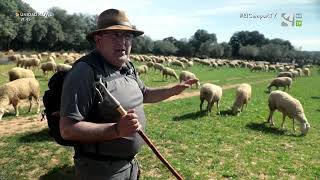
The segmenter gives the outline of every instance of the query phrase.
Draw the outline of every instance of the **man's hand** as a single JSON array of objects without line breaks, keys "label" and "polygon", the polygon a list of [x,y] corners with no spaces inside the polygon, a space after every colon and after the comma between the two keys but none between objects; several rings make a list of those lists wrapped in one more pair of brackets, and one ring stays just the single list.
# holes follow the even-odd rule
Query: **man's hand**
[{"label": "man's hand", "polygon": [[132,109],[127,112],[127,115],[121,117],[121,118],[117,124],[116,127],[116,129],[118,136],[123,137],[130,136],[134,133],[141,129],[141,125],[138,120],[138,116],[135,114],[133,109]]},{"label": "man's hand", "polygon": [[177,95],[180,94],[180,93],[194,84],[198,82],[198,79],[189,79],[189,80],[182,82],[181,83],[176,85],[171,88],[173,95]]}]

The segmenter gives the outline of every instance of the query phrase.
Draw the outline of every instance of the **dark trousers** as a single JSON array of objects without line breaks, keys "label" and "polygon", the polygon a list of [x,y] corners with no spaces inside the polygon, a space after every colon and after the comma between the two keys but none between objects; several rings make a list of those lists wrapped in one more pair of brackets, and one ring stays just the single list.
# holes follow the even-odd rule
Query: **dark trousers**
[{"label": "dark trousers", "polygon": [[138,180],[139,176],[139,165],[137,160],[136,159],[132,159],[131,161],[124,160],[116,161],[100,161],[94,160],[84,157],[78,157],[74,159],[76,178],[78,180]]}]

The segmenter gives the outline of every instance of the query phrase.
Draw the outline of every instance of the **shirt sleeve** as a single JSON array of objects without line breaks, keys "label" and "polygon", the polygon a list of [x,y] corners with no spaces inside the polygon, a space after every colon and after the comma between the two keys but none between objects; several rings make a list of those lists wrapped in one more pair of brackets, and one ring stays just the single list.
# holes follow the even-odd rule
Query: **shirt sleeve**
[{"label": "shirt sleeve", "polygon": [[81,62],[75,65],[68,73],[64,81],[63,86],[61,100],[60,115],[63,117],[67,117],[72,119],[81,121],[87,116],[93,104],[94,100],[94,73],[91,67],[87,63]]}]

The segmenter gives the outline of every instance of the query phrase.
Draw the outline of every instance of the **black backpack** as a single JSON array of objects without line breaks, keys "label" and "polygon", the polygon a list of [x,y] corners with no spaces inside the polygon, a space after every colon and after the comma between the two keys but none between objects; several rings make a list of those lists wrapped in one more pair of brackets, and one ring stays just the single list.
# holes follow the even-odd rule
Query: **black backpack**
[{"label": "black backpack", "polygon": [[[54,138],[55,141],[59,144],[65,146],[75,146],[77,143],[74,141],[66,140],[62,138],[59,125],[60,123],[60,116],[59,114],[61,102],[61,98],[62,92],[63,82],[66,76],[70,70],[68,71],[64,71],[56,72],[50,79],[48,83],[48,85],[49,89],[44,93],[43,99],[43,103],[45,108],[44,113],[45,117],[46,117],[49,130],[49,135]],[[91,61],[86,59],[84,60],[79,59],[76,63],[80,62],[84,62],[88,64],[91,68],[98,70],[100,68]],[[127,71],[134,75],[135,79],[136,80],[137,75],[134,68],[133,64],[131,62],[127,63],[128,69]],[[100,75],[95,74],[95,78],[97,81],[96,77]],[[59,112],[57,113],[55,115],[55,112]]]},{"label": "black backpack", "polygon": [[46,117],[49,130],[49,135],[54,138],[55,141],[59,144],[65,146],[74,146],[75,142],[63,139],[61,136],[60,131],[59,125],[60,123],[60,115],[58,114],[52,114],[60,111],[61,97],[62,92],[63,82],[66,76],[69,71],[61,71],[56,73],[49,79],[48,85],[49,89],[44,93],[43,99],[43,103],[45,108],[44,112]]}]

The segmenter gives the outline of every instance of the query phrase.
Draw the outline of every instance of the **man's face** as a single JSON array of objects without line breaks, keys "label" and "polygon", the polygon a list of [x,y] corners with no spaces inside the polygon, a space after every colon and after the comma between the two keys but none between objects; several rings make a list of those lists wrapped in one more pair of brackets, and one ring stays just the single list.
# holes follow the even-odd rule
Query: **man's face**
[{"label": "man's face", "polygon": [[103,32],[95,36],[96,44],[97,47],[104,56],[108,61],[108,62],[117,67],[121,67],[129,58],[129,54],[130,54],[133,36],[131,33],[124,31],[106,31],[108,32]]}]

